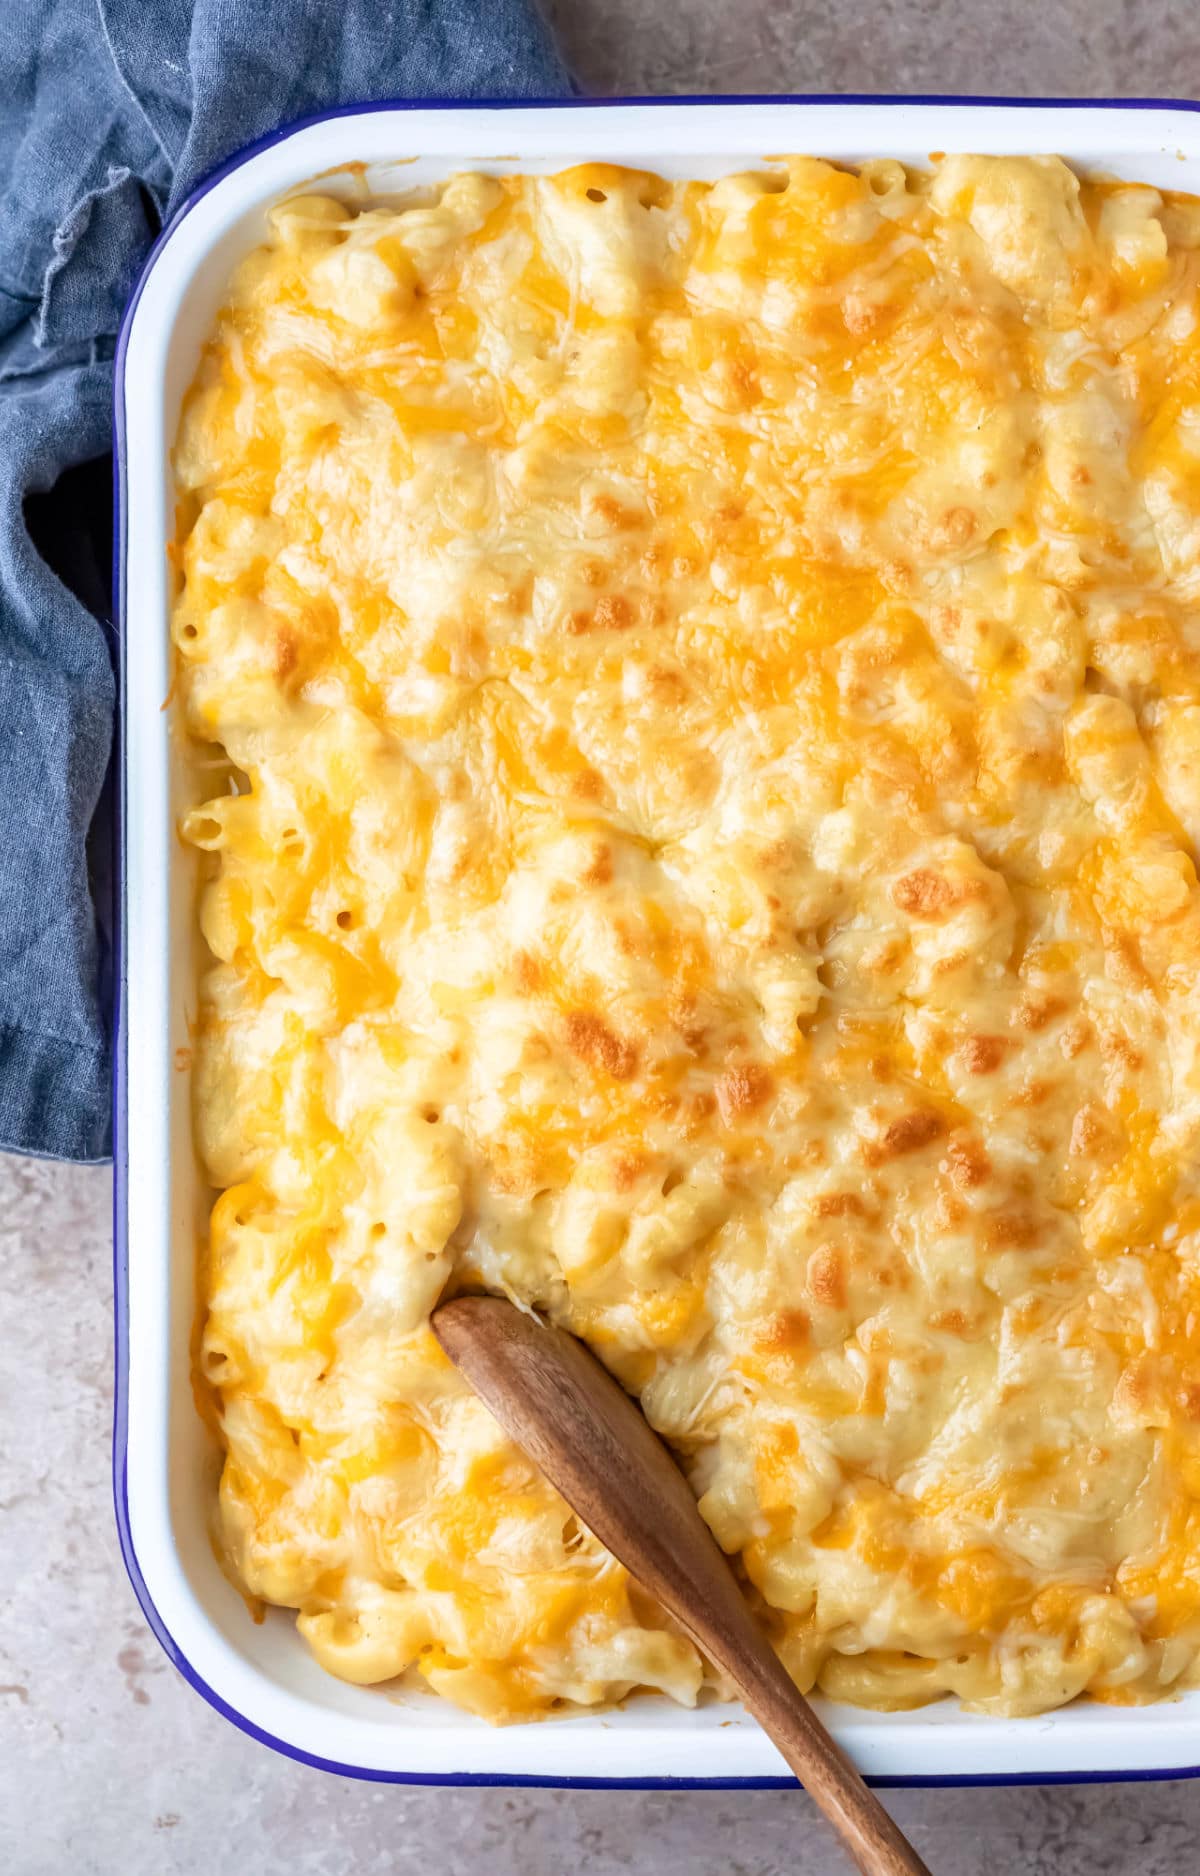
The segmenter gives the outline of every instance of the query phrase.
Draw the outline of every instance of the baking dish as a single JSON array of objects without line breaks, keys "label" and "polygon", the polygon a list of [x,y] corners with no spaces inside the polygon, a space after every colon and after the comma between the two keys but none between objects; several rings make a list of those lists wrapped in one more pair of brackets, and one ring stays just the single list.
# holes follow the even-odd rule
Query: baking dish
[{"label": "baking dish", "polygon": [[[1083,167],[1200,193],[1200,131],[1191,105],[800,99],[526,106],[350,108],[276,134],[203,184],[156,245],[125,319],[117,357],[118,571],[122,627],[120,1000],[116,1076],[116,1507],[126,1564],[148,1620],[176,1665],[209,1700],[251,1734],[307,1762],[358,1776],[425,1782],[739,1786],[790,1783],[772,1746],[739,1710],[712,1703],[688,1714],[660,1698],[634,1699],[625,1710],[497,1731],[426,1694],[358,1689],[323,1674],[281,1610],[256,1625],[218,1565],[207,1531],[218,1460],[191,1396],[195,1245],[206,1205],[192,1144],[186,1046],[196,967],[193,880],[174,826],[192,786],[169,710],[167,542],[174,526],[169,457],[181,400],[233,266],[261,238],[265,208],[319,173],[325,190],[366,185],[377,192],[408,190],[462,168],[552,170],[583,160],[617,161],[676,175],[717,175],[790,150],[848,160],[888,154],[918,165],[934,150],[1055,151]],[[1125,1710],[1082,1704],[1026,1721],[965,1716],[952,1702],[893,1716],[823,1704],[829,1723],[866,1773],[879,1784],[1136,1777],[1200,1772],[1200,1692],[1159,1707]]]}]

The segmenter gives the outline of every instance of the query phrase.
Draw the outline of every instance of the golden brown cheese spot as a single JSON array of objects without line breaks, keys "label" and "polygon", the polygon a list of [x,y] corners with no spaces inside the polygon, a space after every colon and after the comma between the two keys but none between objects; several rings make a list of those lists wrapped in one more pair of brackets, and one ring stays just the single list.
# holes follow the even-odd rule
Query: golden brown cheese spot
[{"label": "golden brown cheese spot", "polygon": [[913,530],[914,541],[923,551],[937,555],[963,549],[974,539],[979,522],[974,511],[963,505],[959,504],[947,508],[939,517],[926,523],[918,523]]},{"label": "golden brown cheese spot", "polygon": [[1118,1411],[1150,1424],[1168,1424],[1170,1416],[1163,1397],[1163,1376],[1160,1362],[1147,1352],[1136,1356],[1123,1369],[1114,1391],[1114,1405]]},{"label": "golden brown cheese spot", "polygon": [[545,979],[545,972],[541,961],[530,952],[523,950],[516,953],[514,960],[514,972],[519,989],[525,995],[535,995],[543,986]]},{"label": "golden brown cheese spot", "polygon": [[610,883],[613,877],[612,849],[605,842],[599,842],[595,845],[589,864],[581,875],[581,882],[585,885],[604,885]]},{"label": "golden brown cheese spot", "polygon": [[612,1164],[614,1188],[619,1192],[628,1192],[648,1171],[652,1162],[646,1154],[638,1152],[622,1152],[615,1156]]},{"label": "golden brown cheese spot", "polygon": [[677,707],[688,694],[689,686],[684,674],[676,668],[653,663],[646,672],[646,683],[648,691],[658,704],[668,707]]},{"label": "golden brown cheese spot", "polygon": [[842,315],[847,331],[856,337],[865,336],[884,321],[885,309],[880,305],[858,296],[850,295],[842,302]]},{"label": "golden brown cheese spot", "polygon": [[1037,1222],[1029,1213],[1014,1211],[1005,1211],[989,1216],[985,1226],[985,1238],[990,1247],[997,1250],[1028,1249],[1036,1244],[1038,1235]]},{"label": "golden brown cheese spot", "polygon": [[947,1151],[947,1163],[951,1176],[960,1189],[969,1191],[984,1183],[991,1175],[992,1169],[990,1160],[982,1144],[973,1140],[957,1138],[950,1142]]},{"label": "golden brown cheese spot", "polygon": [[822,1194],[817,1198],[815,1208],[817,1216],[824,1217],[863,1216],[866,1209],[859,1195],[849,1192]]},{"label": "golden brown cheese spot", "polygon": [[789,867],[795,860],[795,851],[792,841],[781,837],[759,850],[758,863],[765,871],[781,870]]},{"label": "golden brown cheese spot", "polygon": [[691,1137],[696,1137],[702,1133],[706,1124],[717,1111],[716,1095],[708,1090],[699,1090],[686,1099],[684,1106],[685,1123]]},{"label": "golden brown cheese spot", "polygon": [[1025,1028],[1035,1032],[1040,1031],[1056,1018],[1066,1013],[1069,1007],[1065,999],[1055,994],[1029,992],[1017,1006],[1017,1020]]},{"label": "golden brown cheese spot", "polygon": [[793,1308],[777,1311],[757,1337],[756,1345],[763,1353],[783,1353],[798,1354],[808,1348],[810,1341],[810,1319],[805,1311]]},{"label": "golden brown cheese spot", "polygon": [[619,949],[626,958],[633,959],[650,955],[652,947],[643,928],[624,918],[618,917],[613,919],[613,932]]},{"label": "golden brown cheese spot", "polygon": [[912,586],[915,578],[915,568],[911,562],[899,556],[891,556],[883,562],[881,568],[881,575],[886,585],[891,591],[902,595],[908,592]]},{"label": "golden brown cheese spot", "polygon": [[584,766],[573,778],[572,791],[577,798],[588,801],[599,801],[605,796],[605,780],[598,770],[590,766]]},{"label": "golden brown cheese spot", "polygon": [[281,681],[285,681],[295,671],[299,657],[299,646],[295,632],[287,626],[281,626],[276,630],[274,664],[276,674]]},{"label": "golden brown cheese spot", "polygon": [[807,1272],[808,1287],[817,1301],[833,1309],[845,1309],[847,1298],[845,1254],[840,1246],[826,1246],[813,1253],[809,1260]]},{"label": "golden brown cheese spot", "polygon": [[717,1079],[715,1088],[716,1100],[723,1120],[728,1125],[741,1116],[752,1112],[764,1105],[771,1096],[774,1086],[771,1074],[759,1063],[747,1063],[731,1067]]},{"label": "golden brown cheese spot", "polygon": [[1068,1150],[1073,1156],[1092,1157],[1113,1144],[1111,1126],[1105,1113],[1097,1104],[1089,1102],[1078,1108],[1073,1118]]},{"label": "golden brown cheese spot", "polygon": [[[724,369],[724,382],[726,394],[725,408],[731,411],[743,411],[751,409],[761,400],[762,393],[757,373],[752,363],[742,358],[737,358],[729,362]],[[738,519],[740,511],[731,503],[722,514],[723,519]]]},{"label": "golden brown cheese spot", "polygon": [[966,1207],[952,1192],[942,1190],[938,1193],[933,1210],[934,1221],[941,1230],[951,1230],[962,1224],[967,1215]]},{"label": "golden brown cheese spot", "polygon": [[617,498],[602,492],[592,495],[589,505],[590,511],[599,517],[615,530],[628,530],[642,525],[642,516],[624,505]]},{"label": "golden brown cheese spot", "polygon": [[622,1038],[594,1013],[582,1011],[568,1013],[564,1022],[565,1037],[569,1050],[593,1068],[603,1071],[618,1081],[628,1080],[636,1072],[638,1056],[634,1045]]},{"label": "golden brown cheese spot", "polygon": [[969,1038],[963,1046],[962,1053],[967,1072],[973,1075],[988,1075],[993,1073],[1003,1064],[1009,1045],[1005,1039],[994,1035],[980,1035]]},{"label": "golden brown cheese spot", "polygon": [[1100,1051],[1105,1060],[1135,1073],[1144,1066],[1144,1055],[1120,1030],[1108,1028],[1100,1035]]},{"label": "golden brown cheese spot", "polygon": [[958,1337],[966,1337],[971,1331],[972,1324],[965,1312],[957,1307],[933,1313],[930,1319],[931,1327],[940,1332]]},{"label": "golden brown cheese spot", "polygon": [[864,971],[885,978],[892,977],[901,969],[909,955],[909,948],[906,940],[897,938],[871,947],[863,952],[861,962]]},{"label": "golden brown cheese spot", "polygon": [[931,921],[942,921],[965,904],[980,896],[981,888],[976,881],[952,880],[930,868],[920,868],[894,882],[891,896],[898,909],[913,917]]},{"label": "golden brown cheese spot", "polygon": [[941,1115],[933,1110],[912,1110],[889,1124],[880,1140],[866,1143],[864,1157],[869,1165],[877,1166],[896,1158],[920,1151],[941,1137],[945,1131],[945,1123]]},{"label": "golden brown cheese spot", "polygon": [[1146,990],[1152,984],[1152,976],[1146,965],[1139,942],[1131,933],[1110,934],[1109,957],[1109,967],[1115,981],[1134,991]]},{"label": "golden brown cheese spot", "polygon": [[593,630],[602,631],[609,630],[622,631],[633,625],[636,615],[634,605],[623,594],[607,594],[600,598],[591,612],[577,611],[571,614],[569,622],[571,631],[577,635]]}]

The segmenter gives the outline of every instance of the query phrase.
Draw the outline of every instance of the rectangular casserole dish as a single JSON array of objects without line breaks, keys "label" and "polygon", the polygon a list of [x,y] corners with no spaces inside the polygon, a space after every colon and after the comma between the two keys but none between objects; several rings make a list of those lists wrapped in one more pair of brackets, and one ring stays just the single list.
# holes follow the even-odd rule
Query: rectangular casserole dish
[{"label": "rectangular casserole dish", "polygon": [[[322,1672],[280,1609],[257,1625],[219,1567],[208,1534],[218,1457],[194,1406],[190,1377],[196,1246],[207,1198],[193,1155],[187,1051],[197,960],[191,865],[174,827],[194,795],[166,699],[169,693],[167,544],[175,525],[170,459],[180,405],[234,265],[261,239],[266,208],[320,173],[325,191],[339,188],[337,169],[360,163],[373,190],[407,190],[462,169],[552,171],[586,159],[628,164],[678,176],[716,176],[788,151],[851,161],[889,155],[922,166],[932,150],[1059,154],[1086,169],[1200,194],[1200,125],[1190,104],[1012,104],[989,100],[740,100],[591,105],[349,108],[274,135],[208,180],[182,209],[153,251],[126,316],[117,353],[115,411],[118,475],[117,575],[121,618],[120,960],[115,1102],[116,1508],[125,1561],[147,1619],[172,1660],[205,1698],[251,1735],[305,1762],[350,1775],[409,1782],[728,1786],[790,1784],[774,1748],[740,1710],[713,1703],[687,1713],[660,1697],[633,1699],[625,1710],[500,1731],[419,1692],[395,1696],[342,1683]],[[1200,1772],[1200,1691],[1166,1705],[1126,1710],[1081,1703],[1035,1719],[1005,1720],[965,1716],[952,1701],[909,1713],[882,1714],[821,1703],[836,1734],[873,1783],[904,1784],[1170,1776]]]}]

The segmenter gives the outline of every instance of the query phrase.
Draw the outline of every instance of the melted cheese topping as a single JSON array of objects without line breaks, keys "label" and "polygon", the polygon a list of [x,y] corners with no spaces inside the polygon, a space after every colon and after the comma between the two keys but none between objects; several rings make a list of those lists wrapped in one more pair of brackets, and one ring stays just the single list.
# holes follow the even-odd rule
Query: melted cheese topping
[{"label": "melted cheese topping", "polygon": [[1200,205],[1138,186],[1083,184],[1057,159],[949,158],[929,177],[880,161],[855,174],[809,159],[708,186],[590,165],[552,178],[459,176],[418,207],[291,200],[238,276],[186,407],[178,453],[180,595],[173,626],[187,726],[229,786],[185,818],[184,837],[211,856],[200,918],[215,960],[204,981],[195,1086],[199,1144],[218,1197],[203,1263],[202,1372],[225,1448],[220,1527],[233,1569],[253,1596],[290,1607],[323,1665],[362,1683],[417,1669],[434,1688],[489,1718],[529,1717],[654,1686],[690,1704],[712,1672],[506,1440],[439,1353],[426,1317],[446,1287],[482,1285],[538,1307],[588,1340],[672,1444],[799,1684],[877,1707],[957,1693],[977,1709],[1029,1714],[1082,1694],[1138,1702],[1195,1680],[1200,1649],[1200,894]]}]

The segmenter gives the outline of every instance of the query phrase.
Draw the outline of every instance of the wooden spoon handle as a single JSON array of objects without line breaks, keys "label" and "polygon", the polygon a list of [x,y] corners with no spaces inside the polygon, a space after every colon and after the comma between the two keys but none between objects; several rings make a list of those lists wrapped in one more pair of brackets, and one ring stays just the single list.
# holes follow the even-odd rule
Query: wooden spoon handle
[{"label": "wooden spoon handle", "polygon": [[[725,1558],[712,1544],[731,1593],[727,1599],[715,1581],[704,1598],[678,1598],[671,1582],[658,1578],[654,1590],[706,1654],[735,1684],[746,1708],[772,1740],[795,1775],[836,1830],[864,1876],[931,1876],[925,1864],[796,1686],[748,1606]],[[639,1575],[631,1558],[627,1566]]]},{"label": "wooden spoon handle", "polygon": [[526,1451],[588,1528],[683,1625],[701,1648],[732,1680],[752,1713],[840,1835],[864,1876],[930,1876],[924,1864],[795,1686],[756,1621],[677,1464],[635,1405],[581,1341],[498,1298],[462,1295],[435,1310],[431,1324],[442,1346],[515,1442]]},{"label": "wooden spoon handle", "polygon": [[721,1663],[738,1687],[746,1707],[770,1737],[793,1772],[840,1835],[845,1846],[864,1876],[930,1876],[926,1865],[784,1671],[772,1649],[769,1662],[742,1655],[735,1669]]}]

